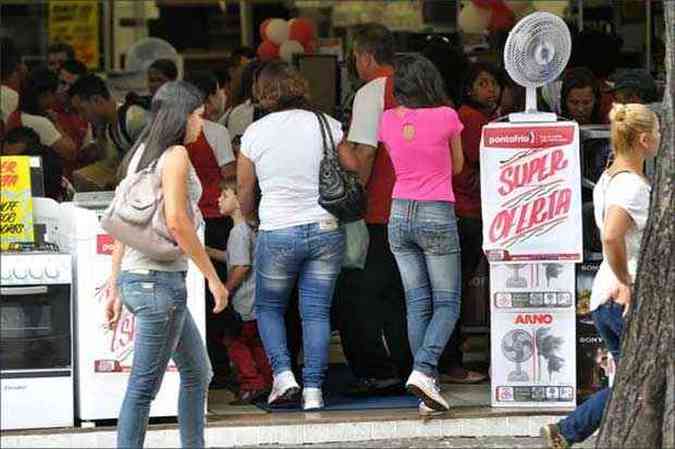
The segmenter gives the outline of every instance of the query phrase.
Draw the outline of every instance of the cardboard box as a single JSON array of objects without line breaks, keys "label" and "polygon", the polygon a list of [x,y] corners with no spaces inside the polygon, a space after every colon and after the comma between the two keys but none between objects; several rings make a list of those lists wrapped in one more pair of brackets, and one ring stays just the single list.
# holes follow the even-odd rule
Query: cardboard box
[{"label": "cardboard box", "polygon": [[499,407],[573,407],[576,403],[576,384],[575,323],[574,315],[571,310],[503,311],[495,314],[493,309],[491,330],[492,348],[492,406]]},{"label": "cardboard box", "polygon": [[571,263],[549,263],[505,264],[491,264],[490,270],[491,318],[492,405],[496,407],[573,407],[576,403],[576,384],[575,283],[575,265]]},{"label": "cardboard box", "polygon": [[490,264],[490,285],[492,313],[506,312],[516,310],[566,310],[573,311],[574,305],[575,265],[570,263],[553,263],[507,264]]}]

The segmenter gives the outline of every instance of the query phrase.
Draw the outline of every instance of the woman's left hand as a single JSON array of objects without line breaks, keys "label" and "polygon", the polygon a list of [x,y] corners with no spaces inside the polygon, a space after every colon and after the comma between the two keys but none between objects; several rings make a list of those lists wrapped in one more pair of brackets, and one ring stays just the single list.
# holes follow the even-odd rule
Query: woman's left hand
[{"label": "woman's left hand", "polygon": [[632,298],[631,286],[623,283],[619,282],[615,288],[610,294],[610,296],[614,301],[616,303],[624,306],[623,317],[627,314],[631,304]]}]

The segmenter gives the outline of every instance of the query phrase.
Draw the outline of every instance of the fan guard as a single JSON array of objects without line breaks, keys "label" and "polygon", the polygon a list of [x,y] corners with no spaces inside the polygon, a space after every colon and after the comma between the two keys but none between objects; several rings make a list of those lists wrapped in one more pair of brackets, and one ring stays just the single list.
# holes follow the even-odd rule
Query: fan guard
[{"label": "fan guard", "polygon": [[[536,94],[536,88],[554,80],[562,73],[569,59],[571,52],[571,38],[569,30],[565,22],[559,17],[553,14],[545,12],[537,12],[527,16],[516,24],[509,34],[504,49],[504,61],[507,72],[516,83],[526,88],[526,114],[514,114],[510,116],[511,121],[551,121],[550,114],[537,113]],[[554,117],[552,121],[558,119]]]}]

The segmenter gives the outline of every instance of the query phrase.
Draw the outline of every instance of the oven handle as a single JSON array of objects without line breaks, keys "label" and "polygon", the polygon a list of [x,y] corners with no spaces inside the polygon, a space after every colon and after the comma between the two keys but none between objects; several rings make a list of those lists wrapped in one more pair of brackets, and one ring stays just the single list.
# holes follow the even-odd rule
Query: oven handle
[{"label": "oven handle", "polygon": [[48,286],[32,286],[30,287],[4,287],[0,288],[0,294],[4,296],[34,295],[41,294],[48,294]]}]

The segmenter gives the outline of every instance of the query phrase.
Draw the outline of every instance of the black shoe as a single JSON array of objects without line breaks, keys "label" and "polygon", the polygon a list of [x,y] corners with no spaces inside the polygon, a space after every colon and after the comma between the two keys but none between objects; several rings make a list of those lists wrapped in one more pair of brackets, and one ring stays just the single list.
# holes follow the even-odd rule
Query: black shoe
[{"label": "black shoe", "polygon": [[350,396],[384,396],[401,395],[406,393],[405,386],[402,380],[397,378],[380,379],[368,378],[363,378],[358,380],[349,387],[346,394]]},{"label": "black shoe", "polygon": [[261,389],[263,390],[242,390],[236,400],[229,403],[229,405],[236,406],[250,405],[254,405],[269,394],[269,390]]}]

